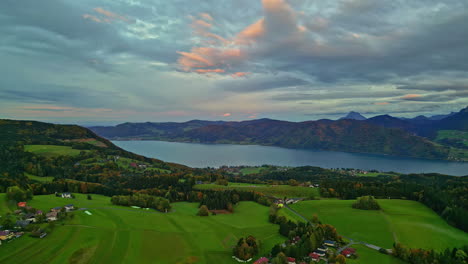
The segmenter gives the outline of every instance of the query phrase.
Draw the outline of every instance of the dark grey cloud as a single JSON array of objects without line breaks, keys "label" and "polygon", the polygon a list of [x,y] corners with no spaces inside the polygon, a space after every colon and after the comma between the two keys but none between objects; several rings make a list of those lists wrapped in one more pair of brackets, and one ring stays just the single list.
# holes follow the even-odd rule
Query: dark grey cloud
[{"label": "dark grey cloud", "polygon": [[397,89],[408,90],[432,91],[438,92],[445,91],[468,91],[468,84],[443,84],[439,85],[435,84],[415,84],[413,85],[404,85],[397,87]]},{"label": "dark grey cloud", "polygon": [[431,102],[448,102],[453,101],[459,99],[467,99],[468,97],[468,90],[462,90],[464,91],[459,91],[448,93],[431,94],[411,97],[402,97],[401,100],[410,101]]},{"label": "dark grey cloud", "polygon": [[340,99],[363,98],[379,98],[392,97],[402,95],[401,91],[338,91],[340,92],[312,93],[284,93],[270,97],[274,100],[281,101],[299,101],[312,100],[335,99]]},{"label": "dark grey cloud", "polygon": [[302,86],[310,84],[308,81],[299,78],[288,76],[274,76],[272,77],[269,76],[261,78],[245,78],[240,80],[236,79],[227,81],[219,81],[218,86],[226,90],[236,92],[255,92],[275,89],[282,88]]}]

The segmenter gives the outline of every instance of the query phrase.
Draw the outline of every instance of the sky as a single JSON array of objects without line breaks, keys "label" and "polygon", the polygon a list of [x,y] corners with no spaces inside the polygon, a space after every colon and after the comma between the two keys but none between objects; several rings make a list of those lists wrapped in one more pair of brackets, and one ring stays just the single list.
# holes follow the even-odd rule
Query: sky
[{"label": "sky", "polygon": [[193,119],[216,120],[241,120],[268,118],[298,121],[340,117],[350,111],[357,111],[367,116],[383,114],[406,117],[446,113],[468,106],[468,0],[414,0],[410,1],[332,0],[328,1],[310,0],[84,0],[1,0],[0,7],[0,118],[39,120],[59,123],[102,124],[151,121],[184,121]]}]

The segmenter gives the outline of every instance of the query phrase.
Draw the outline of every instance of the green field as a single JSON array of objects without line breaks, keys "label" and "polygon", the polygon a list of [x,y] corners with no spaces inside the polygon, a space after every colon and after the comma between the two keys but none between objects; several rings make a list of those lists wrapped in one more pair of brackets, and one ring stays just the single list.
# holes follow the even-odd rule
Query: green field
[{"label": "green field", "polygon": [[404,264],[407,263],[394,257],[389,255],[385,255],[375,250],[369,248],[363,245],[358,244],[350,246],[356,249],[356,251],[358,258],[356,259],[347,259],[347,264]]},{"label": "green field", "polygon": [[433,211],[420,203],[414,201],[400,200],[378,200],[382,208],[382,211],[373,211],[353,209],[350,205],[355,201],[351,200],[319,200],[300,202],[290,206],[303,215],[310,218],[316,213],[322,222],[334,225],[337,229],[338,233],[352,238],[387,248],[391,248],[395,240],[403,244],[413,248],[420,248],[441,250],[451,247],[461,246],[468,244],[468,234],[449,225]]},{"label": "green field", "polygon": [[55,177],[41,177],[26,173],[25,174],[29,179],[40,182],[52,182],[54,178]]},{"label": "green field", "polygon": [[75,156],[79,155],[82,150],[72,149],[73,148],[69,146],[49,145],[24,145],[25,151],[31,152],[37,155],[48,156],[46,157],[65,156]]},{"label": "green field", "polygon": [[357,173],[356,176],[366,177],[370,177],[385,176],[394,176],[395,174],[386,173],[376,172],[370,172],[366,174],[362,173]]},{"label": "green field", "polygon": [[[220,215],[205,217],[195,216],[198,204],[192,203],[173,203],[173,211],[167,214],[156,212],[111,205],[108,197],[92,194],[93,200],[87,200],[85,195],[76,194],[76,199],[66,199],[55,197],[54,195],[36,196],[28,203],[34,207],[44,210],[54,207],[72,203],[77,207],[86,207],[93,215],[87,215],[82,211],[74,211],[75,217],[64,224],[56,226],[55,230],[44,239],[37,239],[25,236],[10,243],[0,246],[0,263],[192,263],[188,260],[198,260],[194,263],[237,263],[231,259],[231,248],[241,236],[253,235],[261,240],[263,253],[269,252],[275,243],[283,242],[285,238],[279,235],[278,226],[268,223],[268,207],[262,206],[252,202],[241,202],[235,209],[235,214]],[[0,212],[5,212],[10,209],[2,202],[0,206]],[[0,194],[0,202],[4,200],[4,194]]]},{"label": "green field", "polygon": [[438,131],[436,139],[435,139],[437,142],[445,140],[452,140],[456,142],[458,142],[465,145],[467,148],[468,146],[468,132],[455,130],[442,130]]},{"label": "green field", "polygon": [[248,183],[229,183],[228,186],[219,185],[211,184],[202,184],[193,186],[196,189],[205,190],[209,189],[220,190],[226,190],[230,189],[245,190],[260,192],[266,195],[270,195],[278,197],[305,197],[303,198],[320,197],[318,188],[312,188],[299,186],[281,185],[252,184]]}]

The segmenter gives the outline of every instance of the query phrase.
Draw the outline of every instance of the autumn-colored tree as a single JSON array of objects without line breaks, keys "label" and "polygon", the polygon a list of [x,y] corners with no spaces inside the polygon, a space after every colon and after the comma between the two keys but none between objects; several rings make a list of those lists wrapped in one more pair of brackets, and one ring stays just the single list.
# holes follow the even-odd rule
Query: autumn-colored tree
[{"label": "autumn-colored tree", "polygon": [[335,260],[337,264],[346,264],[346,260],[345,256],[344,256],[340,254],[340,255],[337,256]]}]

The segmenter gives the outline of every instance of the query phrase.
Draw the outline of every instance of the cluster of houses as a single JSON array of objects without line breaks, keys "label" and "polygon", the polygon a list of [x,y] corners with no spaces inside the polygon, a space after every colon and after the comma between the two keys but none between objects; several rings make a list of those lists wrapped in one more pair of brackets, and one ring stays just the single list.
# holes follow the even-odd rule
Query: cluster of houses
[{"label": "cluster of houses", "polygon": [[10,241],[15,238],[21,237],[24,233],[22,232],[18,232],[7,230],[2,230],[4,231],[0,231],[0,245],[3,245],[1,244],[7,241]]},{"label": "cluster of houses", "polygon": [[286,205],[290,204],[294,204],[304,199],[302,198],[288,198],[284,199],[278,199],[274,201],[276,202],[274,202],[277,206],[281,208],[282,207],[283,207],[285,203]]},{"label": "cluster of houses", "polygon": [[131,164],[130,162],[130,167],[144,169],[148,168],[148,165],[146,164],[139,164],[132,162]]},{"label": "cluster of houses", "polygon": [[[323,241],[323,245],[318,248],[313,252],[311,252],[308,256],[310,260],[311,261],[315,262],[319,262],[321,259],[326,260],[325,258],[326,254],[330,249],[331,248],[335,248],[337,245],[335,241],[327,240]],[[355,254],[356,253],[356,249],[352,248],[347,248],[343,250],[342,250],[341,254],[348,258]],[[269,259],[265,257],[261,257],[252,264],[266,264],[271,263]],[[287,257],[287,263],[290,264],[301,264],[310,263],[308,262],[297,262],[295,258],[291,257]],[[295,237],[289,242],[294,243],[295,243],[299,241],[301,237]]]},{"label": "cluster of houses", "polygon": [[[15,211],[15,214],[20,215],[22,219],[22,220],[17,220],[16,225],[23,228],[32,223],[33,223],[37,222],[37,218],[44,213],[40,210],[32,210],[33,208],[32,207],[27,205],[26,202],[20,202],[17,204],[19,209]],[[58,220],[58,215],[59,213],[62,209],[62,207],[53,207],[47,214],[46,212],[45,219],[49,222]],[[72,204],[68,204],[63,207],[66,212],[69,212],[74,210],[74,205]],[[30,213],[26,213],[21,209],[25,209],[25,211]],[[32,212],[30,211],[34,211],[34,213]]]},{"label": "cluster of houses", "polygon": [[[21,220],[16,220],[16,225],[15,229],[20,228],[24,228],[33,223],[36,223],[42,215],[44,215],[43,211],[37,210],[30,206],[28,206],[26,202],[17,202],[18,209],[14,211],[15,215]],[[63,210],[67,212],[73,211],[75,209],[73,204],[69,204],[62,207],[56,207],[52,208],[49,212],[45,214],[45,218],[42,218],[49,222],[57,221],[59,213]],[[25,233],[8,230],[0,230],[0,246],[4,242],[21,236]],[[42,238],[48,234],[44,233],[39,236]]]}]

